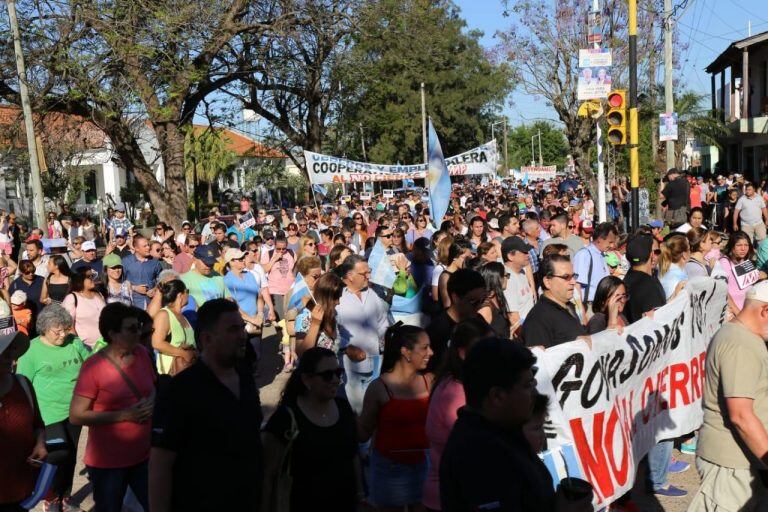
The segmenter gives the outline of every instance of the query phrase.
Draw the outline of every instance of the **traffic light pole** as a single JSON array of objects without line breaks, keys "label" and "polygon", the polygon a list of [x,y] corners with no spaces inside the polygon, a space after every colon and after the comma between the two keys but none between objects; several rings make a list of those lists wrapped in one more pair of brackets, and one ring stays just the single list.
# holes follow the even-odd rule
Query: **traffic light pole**
[{"label": "traffic light pole", "polygon": [[639,174],[638,131],[637,84],[637,0],[628,0],[629,28],[629,127],[630,184],[631,188],[631,227],[633,231],[639,228]]},{"label": "traffic light pole", "polygon": [[[598,218],[600,223],[607,222],[607,217],[606,188],[603,154],[603,142],[602,131],[600,123],[600,118],[595,119],[596,131],[597,161],[597,189],[598,211]],[[599,0],[593,0],[593,12],[600,12]],[[593,47],[599,50],[600,44],[595,42]]]}]

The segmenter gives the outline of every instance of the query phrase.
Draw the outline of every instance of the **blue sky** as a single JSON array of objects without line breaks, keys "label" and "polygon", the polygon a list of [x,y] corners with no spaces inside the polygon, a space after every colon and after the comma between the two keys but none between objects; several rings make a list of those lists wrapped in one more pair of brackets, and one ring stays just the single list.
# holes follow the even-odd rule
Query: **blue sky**
[{"label": "blue sky", "polygon": [[[689,0],[687,7],[677,22],[678,36],[682,42],[688,43],[688,49],[681,55],[683,66],[678,77],[683,85],[698,92],[710,94],[710,79],[704,68],[733,41],[747,37],[748,23],[752,21],[752,35],[768,30],[768,12],[765,8],[768,0]],[[502,0],[453,0],[460,8],[469,28],[484,31],[483,45],[490,47],[497,43],[493,34],[508,27],[509,19],[502,17]],[[505,112],[513,126],[542,119],[555,119],[555,113],[542,102],[534,99],[519,90],[512,95],[513,105],[507,107]],[[673,6],[680,4],[683,0],[672,0]],[[663,69],[658,73],[659,79],[663,81]]]}]

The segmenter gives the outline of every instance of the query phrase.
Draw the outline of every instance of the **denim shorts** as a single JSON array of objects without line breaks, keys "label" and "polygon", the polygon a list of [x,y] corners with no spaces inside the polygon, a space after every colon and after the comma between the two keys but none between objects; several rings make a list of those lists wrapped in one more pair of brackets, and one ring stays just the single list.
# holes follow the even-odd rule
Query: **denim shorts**
[{"label": "denim shorts", "polygon": [[428,467],[427,457],[421,464],[405,464],[389,459],[373,448],[370,460],[370,483],[369,502],[378,507],[399,507],[416,503],[422,503],[423,489]]}]

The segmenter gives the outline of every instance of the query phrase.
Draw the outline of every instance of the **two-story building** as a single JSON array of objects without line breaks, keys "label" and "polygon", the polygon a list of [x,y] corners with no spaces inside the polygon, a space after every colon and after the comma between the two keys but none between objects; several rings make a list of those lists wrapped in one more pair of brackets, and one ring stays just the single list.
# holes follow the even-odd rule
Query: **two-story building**
[{"label": "two-story building", "polygon": [[701,157],[714,164],[714,160],[719,160],[718,172],[738,172],[753,180],[758,181],[768,178],[768,31],[732,43],[705,69],[711,76],[711,105],[713,110],[717,110],[723,121],[729,126],[730,134],[722,141],[723,149],[719,156],[702,153]]}]

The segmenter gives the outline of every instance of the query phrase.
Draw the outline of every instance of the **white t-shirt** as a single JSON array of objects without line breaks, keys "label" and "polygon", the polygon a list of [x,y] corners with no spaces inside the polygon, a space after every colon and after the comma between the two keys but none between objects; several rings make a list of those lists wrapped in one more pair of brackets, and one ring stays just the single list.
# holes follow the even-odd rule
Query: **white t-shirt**
[{"label": "white t-shirt", "polygon": [[744,195],[739,198],[736,204],[736,209],[740,210],[739,215],[740,220],[745,224],[750,226],[760,224],[762,223],[762,209],[766,207],[764,200],[756,193],[751,199]]},{"label": "white t-shirt", "polygon": [[506,289],[504,291],[504,295],[510,312],[518,312],[522,321],[528,314],[534,305],[534,298],[533,293],[524,270],[517,273],[506,267],[510,275]]},{"label": "white t-shirt", "polygon": [[265,288],[269,286],[268,282],[268,278],[264,270],[260,264],[255,264],[253,268],[248,271],[253,274],[260,289],[260,290]]},{"label": "white t-shirt", "polygon": [[431,286],[436,287],[439,285],[439,281],[440,275],[444,272],[445,268],[442,264],[436,264],[433,269],[431,281]]}]

